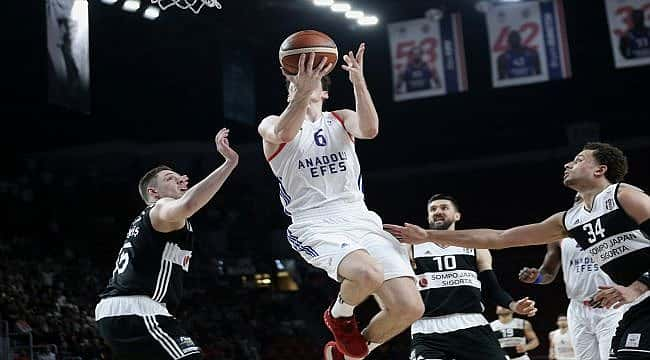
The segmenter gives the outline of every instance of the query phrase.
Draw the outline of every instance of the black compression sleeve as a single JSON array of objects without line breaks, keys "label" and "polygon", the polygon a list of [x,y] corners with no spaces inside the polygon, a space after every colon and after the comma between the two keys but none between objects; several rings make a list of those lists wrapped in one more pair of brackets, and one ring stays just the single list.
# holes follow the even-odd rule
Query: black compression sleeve
[{"label": "black compression sleeve", "polygon": [[493,270],[489,269],[491,270],[486,270],[479,273],[479,278],[482,287],[482,291],[486,296],[497,304],[506,308],[510,308],[510,303],[514,300],[500,285]]}]

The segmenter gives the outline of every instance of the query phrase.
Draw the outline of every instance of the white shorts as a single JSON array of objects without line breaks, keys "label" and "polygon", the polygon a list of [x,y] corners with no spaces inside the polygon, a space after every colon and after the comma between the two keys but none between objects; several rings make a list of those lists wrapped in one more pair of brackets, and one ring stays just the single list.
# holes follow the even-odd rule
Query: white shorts
[{"label": "white shorts", "polygon": [[568,308],[567,315],[569,330],[573,343],[575,356],[577,360],[607,360],[609,356],[612,340],[619,322],[627,308],[624,306],[618,309],[593,308],[585,305],[581,302],[577,300],[571,300]]},{"label": "white shorts", "polygon": [[384,267],[384,281],[400,277],[412,277],[415,281],[415,274],[410,265],[407,246],[402,244],[390,234],[383,230],[383,224],[381,218],[375,213],[366,209],[356,209],[352,211],[328,211],[322,215],[296,218],[287,231],[287,237],[293,249],[299,252],[302,257],[310,264],[327,272],[330,277],[338,282],[342,280],[338,275],[338,266],[345,256],[356,250],[365,250]]}]

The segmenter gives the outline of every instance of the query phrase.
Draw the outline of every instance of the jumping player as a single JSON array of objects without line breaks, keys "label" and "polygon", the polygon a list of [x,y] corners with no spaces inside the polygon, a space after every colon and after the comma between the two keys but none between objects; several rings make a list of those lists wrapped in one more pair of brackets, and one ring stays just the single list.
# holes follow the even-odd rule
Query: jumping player
[{"label": "jumping player", "polygon": [[[261,121],[258,130],[263,140],[264,153],[277,180],[285,213],[291,216],[292,222],[287,231],[287,237],[292,247],[310,264],[326,271],[331,278],[341,283],[338,298],[324,313],[324,321],[336,340],[325,345],[324,352],[325,359],[362,358],[375,348],[401,332],[422,315],[424,307],[414,282],[414,273],[410,266],[406,247],[382,229],[381,218],[365,206],[360,168],[355,149],[355,139],[371,139],[378,135],[379,119],[363,76],[363,57],[366,44],[361,44],[356,54],[350,52],[344,56],[343,69],[347,71],[354,90],[356,110],[323,111],[323,103],[329,96],[324,78],[333,65],[326,65],[325,59],[314,67],[314,54],[300,56],[298,75],[292,76],[283,72],[288,80],[288,105],[281,114],[268,116]],[[352,311],[372,293],[377,297],[381,310],[360,334]]]}]

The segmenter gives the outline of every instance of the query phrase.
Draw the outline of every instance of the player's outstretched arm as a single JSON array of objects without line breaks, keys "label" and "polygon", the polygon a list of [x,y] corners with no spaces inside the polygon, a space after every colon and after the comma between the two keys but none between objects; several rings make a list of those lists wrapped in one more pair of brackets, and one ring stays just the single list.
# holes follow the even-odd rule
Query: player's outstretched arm
[{"label": "player's outstretched arm", "polygon": [[357,111],[345,110],[336,111],[343,119],[346,129],[352,136],[362,139],[372,139],[378,135],[379,127],[378,115],[369,91],[367,87],[363,72],[363,66],[365,49],[365,45],[363,42],[359,47],[355,55],[351,51],[343,57],[345,64],[341,67],[349,73],[349,78],[353,86]]},{"label": "player's outstretched arm", "polygon": [[542,265],[538,268],[531,268],[525,267],[520,270],[519,275],[519,280],[525,283],[543,284],[543,285],[552,283],[556,277],[561,266],[561,254],[560,241],[547,244],[547,250]]},{"label": "player's outstretched arm", "polygon": [[482,296],[490,299],[495,303],[499,305],[510,309],[517,314],[531,317],[535,315],[537,311],[535,306],[535,302],[526,297],[516,302],[509,293],[502,288],[492,268],[492,257],[489,250],[485,249],[476,249],[477,268],[479,272],[478,277],[481,284],[481,288]]},{"label": "player's outstretched arm", "polygon": [[499,249],[513,247],[545,244],[557,241],[568,236],[562,222],[563,213],[559,212],[539,223],[521,226],[505,230],[481,229],[447,231],[449,230],[425,230],[419,226],[407,223],[403,226],[388,224],[384,225],[385,230],[391,233],[402,242],[416,244],[427,242],[433,242],[443,246],[451,245],[468,248]]},{"label": "player's outstretched arm", "polygon": [[215,141],[218,152],[225,158],[225,162],[205,178],[187,190],[180,199],[163,198],[159,200],[150,212],[150,218],[155,229],[166,228],[165,224],[170,224],[179,223],[184,224],[185,220],[191,216],[204,206],[216,193],[221,187],[237,165],[239,160],[239,155],[229,145],[228,137],[229,133],[228,129],[222,128],[215,137]]},{"label": "player's outstretched arm", "polygon": [[315,54],[311,53],[307,59],[306,54],[302,54],[299,59],[297,75],[289,75],[283,70],[283,74],[293,85],[294,89],[290,89],[291,94],[289,103],[281,115],[271,115],[262,120],[258,128],[259,133],[265,141],[274,144],[280,144],[292,141],[295,137],[303,124],[312,93],[319,88],[322,77],[330,71],[332,64],[326,64],[328,60],[324,57],[314,70],[314,64]]}]

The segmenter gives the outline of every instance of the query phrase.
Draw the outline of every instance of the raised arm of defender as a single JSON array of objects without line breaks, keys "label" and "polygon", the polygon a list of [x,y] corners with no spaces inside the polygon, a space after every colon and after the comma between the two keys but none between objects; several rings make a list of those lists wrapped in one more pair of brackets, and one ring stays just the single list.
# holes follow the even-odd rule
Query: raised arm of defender
[{"label": "raised arm of defender", "polygon": [[158,200],[150,212],[150,217],[152,224],[157,231],[170,231],[175,230],[185,225],[185,220],[194,214],[208,202],[215,194],[219,190],[238,163],[239,156],[229,145],[228,138],[229,130],[224,128],[219,131],[215,138],[215,142],[219,153],[227,160],[219,167],[201,181],[187,190],[179,199],[165,198]]},{"label": "raised arm of defender", "polygon": [[259,133],[265,141],[274,144],[280,144],[292,141],[295,137],[303,124],[312,93],[319,88],[322,78],[330,71],[332,64],[326,65],[326,58],[323,58],[318,67],[314,68],[315,53],[311,53],[307,59],[306,54],[302,54],[299,59],[298,70],[297,75],[289,75],[282,69],[284,76],[293,84],[293,88],[290,88],[289,104],[279,116],[275,115],[269,116],[262,120],[258,128]]},{"label": "raised arm of defender", "polygon": [[419,226],[407,223],[403,226],[388,224],[384,225],[385,229],[403,242],[416,244],[427,242],[433,242],[442,246],[447,246],[451,245],[469,248],[494,249],[499,249],[511,247],[545,244],[557,241],[568,236],[562,221],[563,213],[559,212],[539,223],[520,226],[504,230],[482,229],[448,231],[444,230],[425,230]]}]

